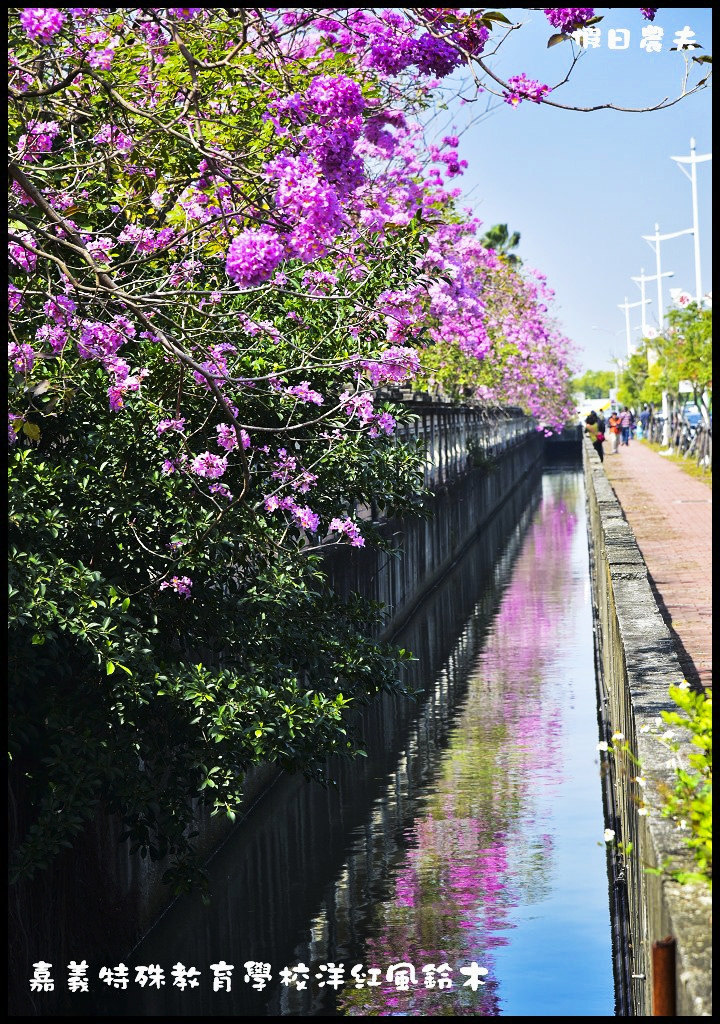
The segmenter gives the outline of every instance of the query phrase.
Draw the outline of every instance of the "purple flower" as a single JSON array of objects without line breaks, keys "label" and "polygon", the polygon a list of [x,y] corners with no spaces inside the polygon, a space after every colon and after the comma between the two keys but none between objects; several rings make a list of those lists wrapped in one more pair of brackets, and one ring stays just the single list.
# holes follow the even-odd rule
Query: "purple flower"
[{"label": "purple flower", "polygon": [[420,361],[417,353],[413,348],[401,346],[392,346],[381,354],[379,360],[373,361],[363,361],[359,364],[369,373],[373,388],[385,383],[398,384],[417,374],[420,368]]},{"label": "purple flower", "polygon": [[227,468],[227,459],[206,451],[192,460],[190,464],[191,470],[197,475],[208,478],[219,478],[224,474]]},{"label": "purple flower", "polygon": [[221,483],[214,483],[209,486],[210,493],[223,497],[229,500],[233,500],[233,495],[225,485]]},{"label": "purple flower", "polygon": [[121,335],[118,331],[109,325],[98,322],[84,321],[81,327],[80,337],[77,343],[78,354],[85,359],[108,359],[114,356],[118,350],[127,339]]},{"label": "purple flower", "polygon": [[350,118],[361,114],[365,105],[360,86],[357,82],[343,75],[332,77],[321,75],[313,79],[305,95],[311,109],[323,119]]},{"label": "purple flower", "polygon": [[18,344],[15,342],[8,342],[8,358],[12,361],[14,369],[18,372],[28,373],[33,367],[35,360],[35,353],[32,347],[28,344]]},{"label": "purple flower", "polygon": [[14,284],[10,283],[8,286],[8,308],[9,312],[13,312],[22,308],[23,302],[23,297],[21,292]]},{"label": "purple flower", "polygon": [[[35,253],[31,252],[21,244],[14,242],[9,242],[8,247],[8,253],[11,260],[28,273],[34,272],[37,260]],[[30,245],[34,245],[35,240],[29,233],[25,232],[19,237]]]},{"label": "purple flower", "polygon": [[458,50],[445,41],[426,33],[418,39],[415,45],[414,61],[422,73],[427,75],[432,74],[442,78],[451,73],[462,61],[462,57]]},{"label": "purple flower", "polygon": [[292,511],[296,521],[297,525],[304,529],[316,532],[319,526],[320,519],[318,515],[311,510],[308,506],[302,507],[296,506]]},{"label": "purple flower", "polygon": [[537,103],[542,102],[543,97],[547,95],[550,91],[550,87],[535,80],[528,79],[526,75],[523,73],[519,75],[508,78],[508,85],[511,91],[505,95],[505,102],[517,107],[523,99],[529,99]]},{"label": "purple flower", "polygon": [[227,255],[226,272],[231,279],[241,286],[250,287],[258,285],[269,279],[276,268],[284,258],[284,248],[277,234],[268,228],[251,228],[237,235],[233,240]]},{"label": "purple flower", "polygon": [[308,381],[304,381],[296,386],[287,388],[286,393],[296,397],[305,402],[320,405],[324,404],[324,398],[320,393],[311,389]]},{"label": "purple flower", "polygon": [[264,497],[264,506],[267,511],[274,511],[279,510],[295,512],[296,506],[295,500],[291,495],[283,498],[279,498],[275,495],[270,495]]},{"label": "purple flower", "polygon": [[117,128],[109,124],[104,124],[93,138],[93,141],[99,144],[108,144],[121,153],[128,153],[133,148],[135,144],[133,139],[122,132]]},{"label": "purple flower", "polygon": [[568,35],[585,24],[594,16],[594,9],[544,9],[548,22],[562,33]]},{"label": "purple flower", "polygon": [[49,324],[43,324],[37,329],[35,337],[39,343],[47,342],[55,354],[61,352],[67,343],[68,339],[68,331],[66,327],[59,324],[52,326]]},{"label": "purple flower", "polygon": [[29,39],[48,44],[61,28],[65,20],[65,14],[59,9],[47,9],[29,8],[21,11],[20,22]]},{"label": "purple flower", "polygon": [[18,149],[23,160],[27,162],[35,162],[41,154],[48,152],[52,149],[53,140],[59,134],[60,128],[58,122],[40,122],[33,120],[28,123],[26,134],[21,135],[18,141]]},{"label": "purple flower", "polygon": [[658,9],[642,8],[640,10],[643,16],[646,20],[653,21]]},{"label": "purple flower", "polygon": [[383,412],[376,417],[375,425],[378,430],[383,430],[387,435],[391,435],[394,432],[396,424],[395,418],[389,412]]},{"label": "purple flower", "polygon": [[156,432],[158,437],[170,430],[182,433],[185,427],[185,418],[162,419],[156,426]]},{"label": "purple flower", "polygon": [[54,320],[56,324],[66,325],[69,324],[71,316],[76,311],[76,306],[73,300],[66,296],[54,296],[46,302],[43,307],[46,316]]},{"label": "purple flower", "polygon": [[229,424],[218,424],[216,430],[218,435],[217,442],[219,446],[229,452],[235,450],[238,446],[238,440],[235,428]]},{"label": "purple flower", "polygon": [[361,534],[357,525],[347,517],[343,519],[337,518],[332,519],[329,526],[329,531],[341,533],[348,537],[352,546],[360,547],[365,545],[365,541]]},{"label": "purple flower", "polygon": [[191,588],[193,584],[192,580],[186,576],[179,577],[174,575],[169,581],[163,581],[160,585],[160,590],[173,589],[178,595],[187,598],[191,598]]}]

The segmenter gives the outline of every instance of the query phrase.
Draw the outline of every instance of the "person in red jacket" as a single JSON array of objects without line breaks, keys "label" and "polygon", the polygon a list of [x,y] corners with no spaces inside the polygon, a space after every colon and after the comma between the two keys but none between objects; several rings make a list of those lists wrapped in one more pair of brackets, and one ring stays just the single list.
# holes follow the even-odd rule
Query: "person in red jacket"
[{"label": "person in red jacket", "polygon": [[617,454],[618,450],[621,431],[620,418],[617,412],[613,411],[608,420],[608,427],[610,438],[610,454]]}]

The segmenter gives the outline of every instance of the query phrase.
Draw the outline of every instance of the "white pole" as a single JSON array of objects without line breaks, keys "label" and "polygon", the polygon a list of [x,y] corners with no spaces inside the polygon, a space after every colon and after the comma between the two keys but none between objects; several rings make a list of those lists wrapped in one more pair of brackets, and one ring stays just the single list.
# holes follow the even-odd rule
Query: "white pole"
[{"label": "white pole", "polygon": [[633,278],[633,280],[638,281],[639,279],[641,294],[641,325],[642,337],[645,338],[647,331],[645,299],[645,283],[644,268],[641,268],[641,273],[640,278]]},{"label": "white pole", "polygon": [[[656,280],[657,275],[645,275],[642,268],[640,277],[632,277],[631,279],[640,285],[642,301],[643,302],[642,311],[642,334],[643,338],[647,338],[650,330],[645,313],[645,302],[651,301],[645,299],[645,283]],[[675,272],[669,271],[662,272],[662,277],[673,277]]]},{"label": "white pole", "polygon": [[696,297],[696,301],[699,307],[702,302],[702,294],[698,213],[697,178],[697,162],[695,158],[695,139],[691,138],[690,142],[691,158],[691,182],[693,213],[693,230],[694,250]]},{"label": "white pole", "polygon": [[661,261],[660,249],[659,228],[659,224],[655,223],[656,241],[656,266],[657,280],[658,302],[658,323],[659,329],[662,333],[664,317],[664,311],[662,293],[662,284]]},{"label": "white pole", "polygon": [[659,232],[659,226],[656,222],[655,227],[655,235],[651,236],[642,236],[644,240],[648,241],[654,249],[656,257],[658,300],[658,327],[661,333],[663,329],[664,312],[662,294],[662,276],[672,276],[668,274],[662,274],[661,269],[660,242],[669,239],[693,233],[693,228],[685,229],[680,231],[662,235]]},{"label": "white pole", "polygon": [[618,308],[625,311],[626,329],[626,336],[628,359],[630,358],[632,354],[631,333],[629,315],[629,310],[638,306],[645,307],[643,306],[651,300],[647,299],[633,303],[629,303],[626,296],[624,304],[619,304]]},{"label": "white pole", "polygon": [[[690,138],[690,157],[671,157],[679,166],[681,170],[690,179],[692,189],[693,223],[695,274],[696,300],[699,306],[702,302],[701,266],[700,253],[697,184],[697,164],[712,159],[712,154],[697,156],[695,150],[696,145],[695,138]],[[691,171],[689,175],[683,164],[691,164]]]}]

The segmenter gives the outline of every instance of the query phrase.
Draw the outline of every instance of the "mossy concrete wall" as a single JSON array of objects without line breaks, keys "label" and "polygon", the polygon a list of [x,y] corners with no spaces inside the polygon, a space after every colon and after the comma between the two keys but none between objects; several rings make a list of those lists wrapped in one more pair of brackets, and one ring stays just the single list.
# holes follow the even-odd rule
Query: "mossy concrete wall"
[{"label": "mossy concrete wall", "polygon": [[[687,767],[690,739],[676,753],[659,737],[668,729],[660,717],[660,711],[676,709],[667,692],[684,679],[669,631],[664,622],[650,586],[645,562],[595,450],[587,439],[582,443],[586,482],[600,672],[607,695],[603,711],[608,735],[621,732],[642,767],[621,756],[608,756],[607,769],[611,772],[616,818],[609,823],[621,843],[634,845],[625,862],[617,884],[626,884],[629,914],[628,958],[631,1016],[653,1015],[653,943],[671,937],[676,941],[675,973],[677,1017],[711,1015],[711,893],[703,883],[680,884],[671,877],[671,871],[694,871],[694,862],[680,831],[671,820],[662,816],[663,794],[674,788],[676,767]],[[632,780],[640,774],[647,780],[645,790]],[[649,813],[637,814],[642,802]],[[663,869],[657,875],[647,869]]]}]

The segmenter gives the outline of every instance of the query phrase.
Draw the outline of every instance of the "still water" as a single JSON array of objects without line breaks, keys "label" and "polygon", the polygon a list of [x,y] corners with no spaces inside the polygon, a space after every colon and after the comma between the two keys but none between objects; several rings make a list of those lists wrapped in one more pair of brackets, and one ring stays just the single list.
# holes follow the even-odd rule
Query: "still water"
[{"label": "still water", "polygon": [[[418,655],[411,681],[425,691],[418,704],[379,703],[362,721],[369,756],[358,763],[332,766],[328,788],[285,777],[260,801],[210,864],[215,899],[208,907],[191,898],[179,900],[126,962],[133,980],[138,965],[162,967],[166,984],[138,986],[100,998],[95,1015],[301,1016],[615,1016],[605,843],[599,767],[592,615],[582,472],[577,468],[547,468],[521,486],[395,640]],[[173,982],[174,965],[198,970],[198,986],[181,988]]]}]

